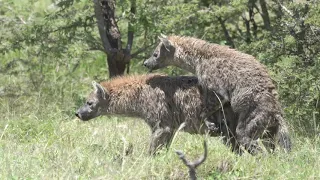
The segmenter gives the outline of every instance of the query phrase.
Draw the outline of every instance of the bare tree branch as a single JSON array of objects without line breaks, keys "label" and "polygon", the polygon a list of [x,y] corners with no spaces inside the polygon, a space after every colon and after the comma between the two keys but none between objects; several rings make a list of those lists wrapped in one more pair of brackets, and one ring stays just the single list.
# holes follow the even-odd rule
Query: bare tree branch
[{"label": "bare tree branch", "polygon": [[246,37],[245,41],[248,43],[252,42],[251,41],[251,37],[250,26],[250,21],[248,20],[247,19],[244,14],[241,16],[244,22],[246,29]]},{"label": "bare tree branch", "polygon": [[131,58],[136,58],[139,54],[143,52],[147,49],[155,45],[157,43],[153,43],[145,47],[143,47],[139,49],[135,52],[131,54]]},{"label": "bare tree branch", "polygon": [[219,15],[217,18],[223,30],[227,43],[227,44],[233,48],[235,48],[234,42],[233,41],[225,24],[225,21],[223,20],[222,19]]},{"label": "bare tree branch", "polygon": [[102,42],[104,49],[106,53],[111,53],[111,46],[109,41],[107,37],[106,26],[105,28],[104,18],[102,10],[102,6],[99,0],[93,0],[94,4],[94,8],[95,14],[97,21],[98,28],[99,32]]},{"label": "bare tree branch", "polygon": [[[128,39],[126,49],[124,51],[125,55],[129,57],[131,61],[131,52],[133,42],[134,34],[134,29],[132,25],[135,21],[135,16],[134,18],[136,11],[136,0],[131,0],[130,17],[130,21],[128,23]],[[127,74],[129,74],[130,68],[130,60],[127,65]]]},{"label": "bare tree branch", "polygon": [[128,23],[128,39],[126,49],[129,54],[131,52],[132,44],[133,44],[134,32],[133,28],[132,23],[134,23],[135,19],[134,21],[135,17],[134,16],[136,12],[136,0],[131,0],[131,6],[130,10],[131,16],[130,21]]},{"label": "bare tree branch", "polygon": [[256,22],[254,21],[254,17],[255,13],[254,12],[254,5],[256,1],[257,0],[249,0],[248,5],[249,16],[249,20],[252,24],[253,28],[252,29],[254,37],[257,38],[257,27],[258,29]]},{"label": "bare tree branch", "polygon": [[189,175],[191,180],[195,180],[197,179],[196,175],[196,171],[195,171],[198,166],[200,165],[206,160],[207,156],[207,145],[205,139],[204,142],[204,155],[202,156],[198,159],[193,162],[190,162],[186,159],[184,153],[180,151],[176,151],[176,152],[179,157],[183,162],[189,169]]},{"label": "bare tree branch", "polygon": [[285,11],[292,17],[293,17],[293,13],[287,9],[284,5],[281,4],[279,0],[277,1],[280,7]]}]

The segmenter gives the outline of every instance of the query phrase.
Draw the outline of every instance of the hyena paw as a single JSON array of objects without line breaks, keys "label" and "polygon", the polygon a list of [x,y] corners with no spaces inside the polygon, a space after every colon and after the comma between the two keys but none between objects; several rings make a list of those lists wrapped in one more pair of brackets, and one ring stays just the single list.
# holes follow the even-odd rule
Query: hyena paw
[{"label": "hyena paw", "polygon": [[217,127],[216,127],[215,123],[210,122],[206,120],[205,119],[205,123],[207,127],[210,132],[216,132],[220,129]]}]

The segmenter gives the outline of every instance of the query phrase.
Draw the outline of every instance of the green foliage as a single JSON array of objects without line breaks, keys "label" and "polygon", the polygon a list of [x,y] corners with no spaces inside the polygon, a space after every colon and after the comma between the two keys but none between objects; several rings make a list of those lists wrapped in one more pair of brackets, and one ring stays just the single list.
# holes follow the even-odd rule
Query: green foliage
[{"label": "green foliage", "polygon": [[317,135],[319,132],[319,114],[320,87],[319,74],[319,67],[320,59],[316,59],[316,65],[306,69],[296,64],[300,62],[298,58],[289,57],[291,58],[284,58],[280,61],[274,65],[273,70],[278,73],[274,75],[279,87],[279,92],[283,101],[285,107],[284,109],[287,115],[287,118],[294,124],[303,129],[308,130],[307,132],[301,132],[301,134]]}]

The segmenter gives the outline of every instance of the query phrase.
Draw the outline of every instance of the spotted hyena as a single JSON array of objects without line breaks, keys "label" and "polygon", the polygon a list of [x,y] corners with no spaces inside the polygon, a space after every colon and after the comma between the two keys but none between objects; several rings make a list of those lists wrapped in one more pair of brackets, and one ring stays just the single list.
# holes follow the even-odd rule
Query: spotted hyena
[{"label": "spotted hyena", "polygon": [[[118,77],[101,83],[100,84],[93,82],[94,89],[88,97],[86,103],[76,112],[76,116],[85,121],[101,115],[115,114],[141,118],[148,124],[152,132],[149,153],[152,154],[160,147],[164,145],[168,147],[176,130],[184,123],[183,131],[191,133],[203,134],[208,133],[213,136],[223,136],[226,144],[235,143],[235,139],[233,135],[235,131],[234,119],[237,119],[231,108],[230,104],[225,104],[222,109],[218,109],[204,122],[200,117],[203,107],[200,95],[200,90],[197,77],[185,76],[172,77],[158,74],[149,74],[147,75],[139,75]],[[219,103],[216,96],[211,96],[210,102]],[[216,122],[214,124],[209,122]]]},{"label": "spotted hyena", "polygon": [[[279,103],[275,86],[268,74],[267,69],[252,56],[221,45],[206,42],[206,41],[190,37],[170,36],[167,37],[162,35],[160,38],[161,41],[154,51],[151,57],[144,62],[144,65],[151,70],[159,69],[171,65],[179,67],[195,74],[199,78],[199,83],[204,90],[203,99],[209,98],[211,92],[215,92],[221,96],[224,102],[229,102],[234,112],[238,114],[236,133],[237,146],[242,145],[250,152],[254,153],[259,149],[256,140],[259,138],[268,138],[272,143],[269,144],[274,148],[274,143],[277,136],[280,144],[286,151],[290,151],[291,147],[291,143],[286,123],[283,117],[283,113]],[[210,114],[211,109],[207,109],[205,115]],[[233,149],[240,149],[236,147]]]}]

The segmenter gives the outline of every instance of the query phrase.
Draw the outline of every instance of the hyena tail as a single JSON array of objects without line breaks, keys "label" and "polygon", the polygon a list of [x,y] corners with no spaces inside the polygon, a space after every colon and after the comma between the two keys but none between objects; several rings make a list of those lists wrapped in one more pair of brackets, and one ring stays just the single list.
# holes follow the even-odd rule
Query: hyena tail
[{"label": "hyena tail", "polygon": [[275,118],[277,118],[279,122],[279,129],[277,134],[279,146],[280,145],[287,153],[291,151],[292,145],[291,139],[289,133],[288,127],[285,121],[281,115],[279,115]]}]

